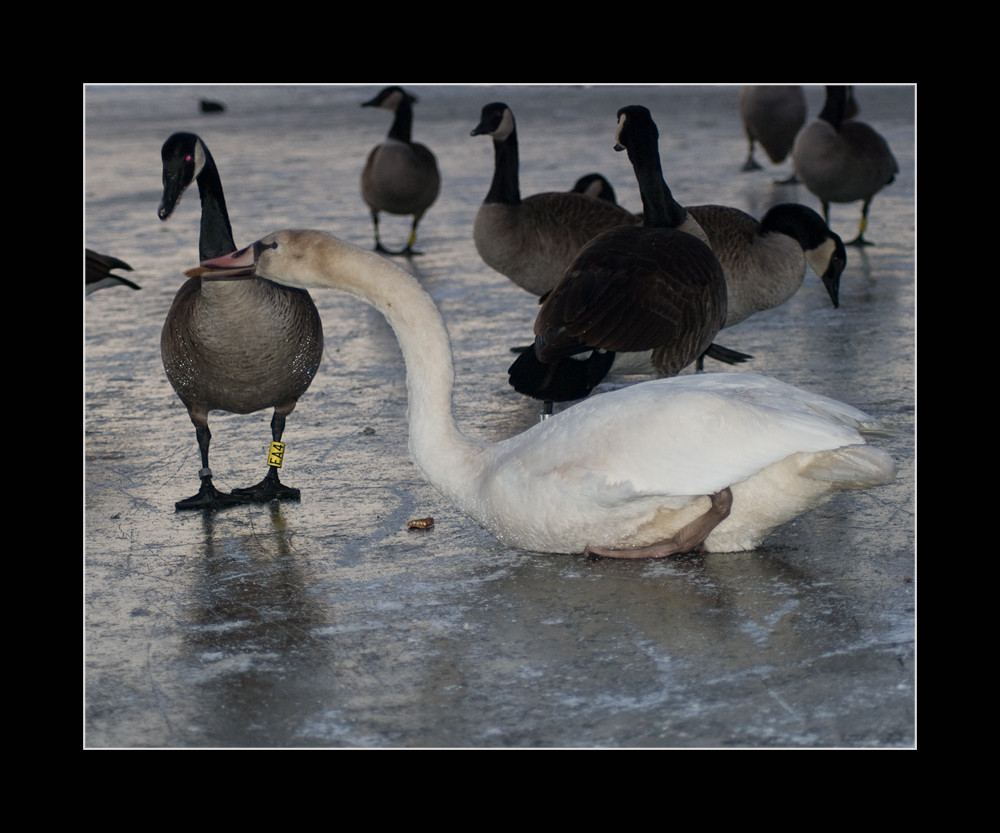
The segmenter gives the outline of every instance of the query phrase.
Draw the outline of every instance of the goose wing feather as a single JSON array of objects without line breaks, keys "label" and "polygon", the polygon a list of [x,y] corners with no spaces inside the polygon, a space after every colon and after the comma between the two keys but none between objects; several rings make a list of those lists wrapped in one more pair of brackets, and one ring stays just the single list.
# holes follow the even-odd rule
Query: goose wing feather
[{"label": "goose wing feather", "polygon": [[[676,345],[680,337],[691,332],[691,309],[703,310],[706,326],[693,328],[704,337],[691,348],[695,353],[691,360],[705,350],[726,317],[725,284],[717,261],[708,248],[686,233],[663,229],[637,227],[610,231],[594,239],[579,254],[573,265],[543,304],[535,323],[536,351],[544,362],[579,351],[579,345],[619,352],[647,351],[665,343]],[[716,289],[705,304],[706,287]]]}]

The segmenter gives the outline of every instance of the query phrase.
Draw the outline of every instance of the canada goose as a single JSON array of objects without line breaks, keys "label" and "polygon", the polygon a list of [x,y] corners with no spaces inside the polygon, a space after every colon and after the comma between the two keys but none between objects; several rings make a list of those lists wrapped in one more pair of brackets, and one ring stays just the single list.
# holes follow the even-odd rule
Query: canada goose
[{"label": "canada goose", "polygon": [[695,221],[673,197],[663,177],[658,146],[659,133],[646,107],[631,106],[619,109],[614,149],[627,150],[639,187],[643,205],[644,224],[610,230],[595,237],[580,252],[540,308],[534,326],[534,349],[524,350],[509,368],[509,383],[519,392],[548,403],[585,397],[610,369],[616,354],[644,353],[651,370],[665,376],[675,375],[702,356],[727,318],[726,276],[709,246],[683,230]]},{"label": "canada goose", "polygon": [[243,251],[205,262],[188,273],[229,279],[247,275],[306,288],[331,287],[356,295],[382,313],[395,331],[406,367],[410,451],[419,470],[445,497],[508,545],[539,552],[578,553],[625,558],[649,558],[696,550],[723,552],[753,549],[773,529],[818,505],[840,489],[863,489],[890,482],[896,470],[889,453],[866,444],[865,437],[886,429],[854,407],[749,373],[699,374],[645,382],[589,399],[511,438],[492,443],[464,435],[455,423],[452,407],[454,368],[447,331],[437,307],[415,278],[389,260],[318,231],[283,231],[268,235]]},{"label": "canada goose", "polygon": [[127,286],[137,290],[142,288],[135,283],[119,275],[112,274],[112,269],[121,269],[132,272],[132,267],[126,262],[108,255],[102,254],[90,249],[85,249],[85,286],[87,295],[99,289],[115,286]]},{"label": "canada goose", "polygon": [[518,141],[514,117],[507,104],[496,102],[483,106],[479,123],[471,132],[471,136],[490,135],[494,145],[495,169],[490,189],[475,218],[473,233],[476,248],[486,264],[529,292],[541,296],[553,288],[584,244],[601,232],[613,227],[635,225],[636,221],[630,213],[614,204],[571,192],[543,192],[522,199],[520,195]]},{"label": "canada goose", "polygon": [[[802,284],[807,262],[821,279],[835,308],[839,307],[839,282],[846,263],[846,253],[843,242],[813,209],[794,203],[773,206],[760,221],[736,208],[714,205],[687,206],[687,210],[704,231],[723,268],[727,280],[728,310],[724,328],[731,327],[758,312],[776,307],[788,300]],[[615,359],[614,365],[609,365],[608,373],[651,373],[656,369],[638,359],[629,360]],[[738,363],[752,357],[714,344],[705,355],[731,364]],[[597,190],[599,181],[607,181],[599,174],[591,174],[590,186]],[[589,368],[588,377],[592,382],[597,368]],[[696,370],[703,370],[703,356],[696,363]]]},{"label": "canada goose", "polygon": [[575,183],[571,191],[607,201],[612,203],[617,204],[616,194],[611,184],[604,176],[599,173],[591,173],[579,178]]},{"label": "canada goose", "polygon": [[[755,144],[759,142],[773,164],[781,164],[791,152],[796,135],[805,123],[807,110],[805,95],[801,86],[788,86],[766,85],[762,86],[744,86],[740,92],[739,105],[742,123],[749,146],[748,156],[742,171],[760,170],[762,166],[754,159]],[[780,183],[789,184],[796,181],[794,174]]]},{"label": "canada goose", "polygon": [[687,206],[687,210],[705,231],[726,275],[729,302],[725,327],[731,327],[758,312],[776,307],[788,300],[801,287],[807,263],[820,278],[834,307],[839,307],[839,284],[846,262],[846,252],[842,241],[814,210],[797,203],[783,203],[771,207],[759,221],[747,213],[733,207],[714,205]]},{"label": "canada goose", "polygon": [[[161,352],[167,378],[185,406],[194,425],[201,456],[201,485],[197,494],[174,504],[177,510],[214,507],[240,502],[300,498],[300,490],[282,485],[278,475],[284,450],[282,439],[286,419],[313,380],[323,354],[323,334],[319,314],[307,291],[257,281],[207,282],[192,277],[181,286],[168,313],[161,336]],[[157,213],[161,220],[169,219],[186,188],[197,180],[202,208],[199,250],[203,260],[233,251],[235,246],[219,172],[206,144],[194,133],[175,133],[162,145],[163,196]],[[210,433],[207,416],[212,409],[245,415],[266,408],[275,409],[271,422],[272,441],[266,477],[257,485],[223,494],[214,486],[209,461]]]},{"label": "canada goose", "polygon": [[[801,285],[807,262],[821,279],[835,308],[839,307],[839,281],[846,264],[845,245],[814,210],[796,203],[785,203],[771,207],[760,222],[740,209],[716,205],[687,206],[687,210],[704,232],[726,275],[728,295],[728,311],[725,327],[731,327],[757,312],[776,307],[788,300]],[[614,191],[603,175],[594,173],[577,181],[574,190],[599,194],[602,199],[614,200]]]},{"label": "canada goose", "polygon": [[863,200],[858,236],[847,245],[865,245],[870,243],[864,239],[870,205],[875,194],[892,181],[900,169],[885,139],[866,123],[844,117],[848,102],[848,89],[842,86],[827,86],[824,106],[818,118],[809,122],[796,137],[793,152],[794,163],[797,174],[807,189],[820,199],[825,220],[829,223],[829,203],[847,203]]},{"label": "canada goose", "polygon": [[[391,110],[395,113],[386,141],[378,145],[369,153],[361,175],[361,194],[370,211],[374,227],[375,250],[386,254],[411,256],[422,254],[413,249],[416,240],[418,223],[439,195],[441,180],[435,155],[424,145],[411,141],[413,113],[412,106],[418,99],[397,86],[389,86],[361,106]],[[381,242],[379,231],[379,214],[382,210],[393,215],[413,215],[410,234],[406,246],[398,252],[388,251]]]}]

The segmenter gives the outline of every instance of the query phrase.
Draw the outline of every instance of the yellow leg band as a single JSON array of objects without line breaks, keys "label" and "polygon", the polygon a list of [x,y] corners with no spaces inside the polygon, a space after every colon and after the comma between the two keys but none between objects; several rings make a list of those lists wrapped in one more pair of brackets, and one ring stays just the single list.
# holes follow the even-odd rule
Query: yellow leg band
[{"label": "yellow leg band", "polygon": [[285,448],[285,443],[272,441],[269,451],[268,458],[268,465],[274,467],[280,468],[282,465],[283,456]]}]

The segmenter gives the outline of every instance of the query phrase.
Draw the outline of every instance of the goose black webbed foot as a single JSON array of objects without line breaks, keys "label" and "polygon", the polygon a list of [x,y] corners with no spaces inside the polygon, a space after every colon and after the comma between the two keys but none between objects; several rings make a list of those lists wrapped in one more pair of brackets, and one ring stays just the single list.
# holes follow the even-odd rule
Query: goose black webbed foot
[{"label": "goose black webbed foot", "polygon": [[213,509],[240,504],[245,504],[248,499],[239,495],[222,492],[217,489],[212,482],[210,477],[205,477],[197,494],[175,503],[175,511],[195,509]]},{"label": "goose black webbed foot", "polygon": [[244,502],[268,502],[272,500],[300,500],[300,490],[281,483],[276,469],[272,468],[261,482],[251,487],[234,489],[231,495]]}]

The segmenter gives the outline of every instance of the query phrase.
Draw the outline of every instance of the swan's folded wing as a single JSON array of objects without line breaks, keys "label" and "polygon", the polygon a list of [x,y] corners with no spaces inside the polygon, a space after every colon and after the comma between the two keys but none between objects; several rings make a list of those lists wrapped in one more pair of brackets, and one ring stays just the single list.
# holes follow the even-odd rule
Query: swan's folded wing
[{"label": "swan's folded wing", "polygon": [[534,479],[550,478],[568,488],[583,488],[596,498],[613,502],[645,495],[682,496],[710,494],[752,476],[764,468],[797,452],[814,452],[864,443],[855,418],[865,414],[834,400],[813,396],[786,385],[759,384],[752,374],[710,374],[719,377],[745,377],[745,381],[722,380],[704,382],[708,377],[681,377],[645,383],[582,402],[528,432],[538,438],[522,448],[521,464]]}]

